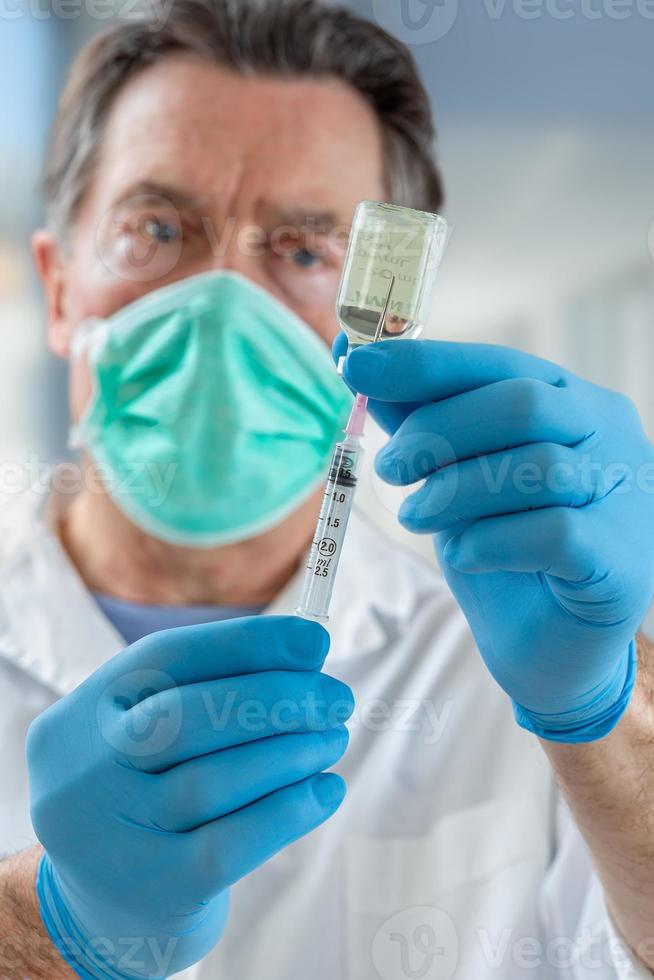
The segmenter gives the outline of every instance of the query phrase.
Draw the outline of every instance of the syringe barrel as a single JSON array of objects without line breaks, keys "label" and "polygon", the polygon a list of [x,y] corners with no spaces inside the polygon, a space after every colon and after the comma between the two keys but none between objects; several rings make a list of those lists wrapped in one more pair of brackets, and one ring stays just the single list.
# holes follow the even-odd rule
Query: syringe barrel
[{"label": "syringe barrel", "polygon": [[348,438],[336,445],[333,457],[307,566],[300,602],[296,610],[299,616],[321,622],[328,621],[329,608],[349,518],[352,507],[363,450],[357,438]]}]

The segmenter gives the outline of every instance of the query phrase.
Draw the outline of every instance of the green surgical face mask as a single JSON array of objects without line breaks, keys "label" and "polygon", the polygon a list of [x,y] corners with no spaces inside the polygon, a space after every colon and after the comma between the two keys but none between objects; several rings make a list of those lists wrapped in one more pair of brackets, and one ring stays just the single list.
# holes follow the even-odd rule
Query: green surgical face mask
[{"label": "green surgical face mask", "polygon": [[100,469],[105,487],[121,510],[140,528],[162,540],[182,545],[206,547],[247,539],[277,525],[315,491],[324,477],[333,446],[348,417],[352,396],[336,373],[327,349],[307,324],[267,292],[234,272],[210,272],[191,277],[149,293],[106,320],[87,320],[76,332],[72,356],[87,356],[94,386],[91,402],[72,434],[72,445],[83,446]]}]

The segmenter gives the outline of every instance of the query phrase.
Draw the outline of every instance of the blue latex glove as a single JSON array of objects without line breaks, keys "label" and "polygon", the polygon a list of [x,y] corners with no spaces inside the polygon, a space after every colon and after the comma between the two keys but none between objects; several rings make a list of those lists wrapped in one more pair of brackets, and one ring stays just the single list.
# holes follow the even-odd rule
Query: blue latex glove
[{"label": "blue latex glove", "polygon": [[332,815],[345,795],[341,777],[321,772],[341,758],[348,740],[343,723],[354,709],[351,692],[344,684],[320,672],[330,641],[322,626],[294,617],[254,617],[155,633],[126,649],[35,720],[29,730],[27,746],[34,828],[47,853],[40,863],[37,885],[42,917],[51,937],[77,974],[84,978],[161,978],[200,960],[218,941],[226,924],[229,886]]},{"label": "blue latex glove", "polygon": [[[343,378],[355,390],[370,396],[372,413],[392,437],[376,459],[377,474],[388,483],[407,486],[424,478],[423,486],[403,501],[398,518],[405,528],[418,533],[433,533],[443,572],[470,625],[489,671],[513,700],[518,724],[546,739],[567,742],[591,741],[608,733],[625,711],[635,679],[635,635],[654,592],[654,451],[645,436],[635,408],[626,397],[584,381],[551,363],[508,348],[487,345],[395,340],[353,349],[346,359]],[[335,358],[345,351],[343,335],[334,343]]]}]

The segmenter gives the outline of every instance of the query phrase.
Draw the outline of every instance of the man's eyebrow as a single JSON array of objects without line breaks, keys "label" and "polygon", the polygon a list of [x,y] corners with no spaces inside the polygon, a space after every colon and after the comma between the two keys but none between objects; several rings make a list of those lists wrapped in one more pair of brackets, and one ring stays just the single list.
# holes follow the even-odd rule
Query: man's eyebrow
[{"label": "man's eyebrow", "polygon": [[269,204],[265,206],[262,201],[261,217],[265,223],[273,223],[279,225],[287,225],[291,227],[300,229],[306,227],[327,233],[335,227],[344,223],[334,211],[328,210],[317,210],[309,206],[278,207]]},{"label": "man's eyebrow", "polygon": [[[327,233],[337,226],[349,225],[332,210],[326,209],[317,209],[312,206],[294,206],[290,207],[280,206],[261,200],[258,204],[257,211],[262,224],[285,225],[300,229],[305,227]],[[158,198],[175,207],[199,210],[207,207],[210,200],[208,196],[195,194],[172,184],[152,179],[141,179],[128,186],[114,202],[114,206],[129,203],[130,199],[142,197],[152,201]]]},{"label": "man's eyebrow", "polygon": [[133,198],[143,197],[152,200],[158,198],[177,208],[190,208],[199,209],[207,206],[210,198],[192,193],[174,185],[150,179],[142,179],[132,184],[122,192],[114,203],[114,206],[127,204]]}]

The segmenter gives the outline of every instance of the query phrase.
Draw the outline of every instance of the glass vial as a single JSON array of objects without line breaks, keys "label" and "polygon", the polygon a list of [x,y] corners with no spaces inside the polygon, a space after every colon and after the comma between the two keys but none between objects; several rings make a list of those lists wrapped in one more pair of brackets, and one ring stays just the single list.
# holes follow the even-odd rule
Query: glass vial
[{"label": "glass vial", "polygon": [[341,277],[336,307],[337,318],[351,345],[356,346],[377,340],[416,337],[427,321],[436,277],[447,239],[447,222],[439,215],[380,202],[362,201],[356,209]]}]

